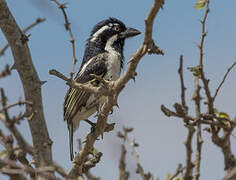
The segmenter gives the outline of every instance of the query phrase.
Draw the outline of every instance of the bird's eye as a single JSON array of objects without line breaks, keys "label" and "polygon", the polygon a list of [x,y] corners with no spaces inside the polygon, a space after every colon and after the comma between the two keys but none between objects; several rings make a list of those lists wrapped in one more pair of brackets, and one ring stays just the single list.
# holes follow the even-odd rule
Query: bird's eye
[{"label": "bird's eye", "polygon": [[114,30],[118,32],[120,30],[119,26],[114,26]]}]

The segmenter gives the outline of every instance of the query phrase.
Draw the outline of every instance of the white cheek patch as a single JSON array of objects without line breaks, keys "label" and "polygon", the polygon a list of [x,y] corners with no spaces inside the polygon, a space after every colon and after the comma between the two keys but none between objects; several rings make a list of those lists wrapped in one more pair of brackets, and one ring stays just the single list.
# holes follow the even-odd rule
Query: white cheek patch
[{"label": "white cheek patch", "polygon": [[92,35],[92,39],[90,40],[91,42],[95,41],[100,34],[105,30],[111,28],[107,25],[105,26],[104,26],[97,31],[97,32]]}]

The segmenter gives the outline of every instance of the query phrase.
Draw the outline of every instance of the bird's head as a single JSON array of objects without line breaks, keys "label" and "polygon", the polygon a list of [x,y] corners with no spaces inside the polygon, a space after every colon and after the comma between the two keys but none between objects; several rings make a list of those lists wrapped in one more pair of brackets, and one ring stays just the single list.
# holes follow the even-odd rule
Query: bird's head
[{"label": "bird's head", "polygon": [[121,21],[115,18],[111,18],[104,20],[95,25],[90,35],[90,37],[89,41],[92,42],[101,40],[107,42],[110,38],[115,37],[116,40],[123,40],[127,38],[135,36],[141,33],[141,32],[133,28],[126,27],[124,23]]},{"label": "bird's head", "polygon": [[123,51],[124,43],[125,39],[135,36],[141,33],[141,32],[133,28],[128,27],[127,28],[123,22],[115,18],[108,18],[96,24],[92,30],[86,47],[85,57],[83,58],[90,58],[98,54],[107,50],[107,48],[113,48],[117,51],[123,55]]}]

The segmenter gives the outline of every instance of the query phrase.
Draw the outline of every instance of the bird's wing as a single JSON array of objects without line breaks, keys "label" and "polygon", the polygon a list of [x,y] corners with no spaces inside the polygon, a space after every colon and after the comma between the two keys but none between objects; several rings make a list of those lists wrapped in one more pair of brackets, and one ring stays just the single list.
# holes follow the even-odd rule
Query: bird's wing
[{"label": "bird's wing", "polygon": [[[82,90],[73,88],[69,88],[69,89],[65,97],[64,106],[64,120],[69,124],[70,124],[77,111],[81,110],[82,107],[85,106],[88,99],[90,95],[90,93]],[[106,58],[106,53],[102,53],[92,58],[86,63],[83,66],[80,71],[75,78],[75,81],[79,83],[87,83],[93,80],[93,78],[89,75],[93,74],[101,76],[103,76],[107,71],[106,62],[105,64]]]}]

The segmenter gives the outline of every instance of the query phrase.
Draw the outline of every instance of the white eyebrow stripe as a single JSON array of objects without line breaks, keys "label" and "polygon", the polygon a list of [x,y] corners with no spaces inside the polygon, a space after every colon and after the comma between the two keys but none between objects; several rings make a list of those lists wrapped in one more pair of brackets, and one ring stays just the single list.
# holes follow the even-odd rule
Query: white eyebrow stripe
[{"label": "white eyebrow stripe", "polygon": [[105,30],[109,28],[111,28],[107,25],[105,26],[104,26],[97,31],[97,32],[93,34],[92,39],[89,41],[95,41],[100,34]]}]

